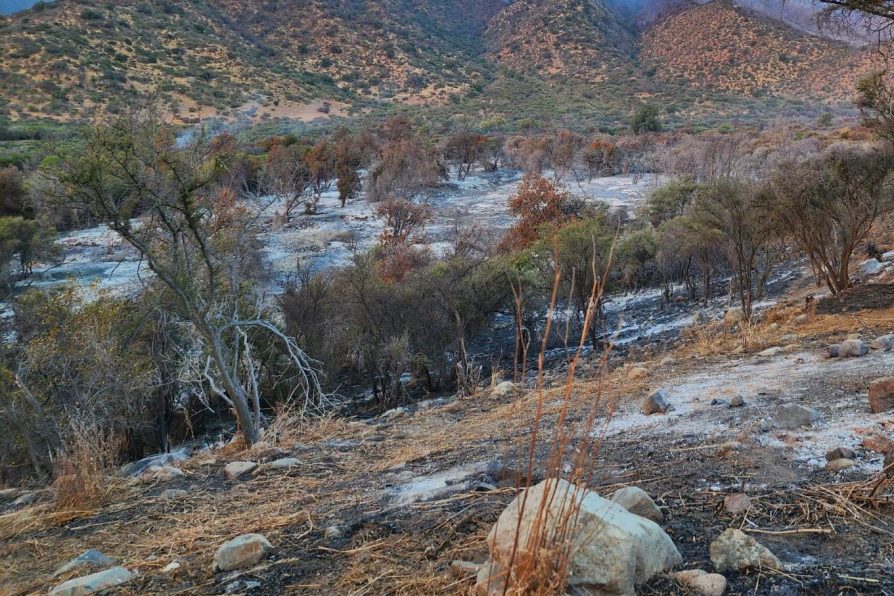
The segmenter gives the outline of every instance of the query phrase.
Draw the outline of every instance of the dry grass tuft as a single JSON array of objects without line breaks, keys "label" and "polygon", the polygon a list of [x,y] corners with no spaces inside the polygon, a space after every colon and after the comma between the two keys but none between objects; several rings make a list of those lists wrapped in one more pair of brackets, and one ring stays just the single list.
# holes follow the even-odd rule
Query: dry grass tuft
[{"label": "dry grass tuft", "polygon": [[115,454],[119,453],[120,439],[110,432],[85,424],[74,424],[65,446],[65,450],[56,463],[56,471],[53,488],[55,507],[59,510],[89,509],[97,507],[106,500],[113,485],[107,478],[107,471],[117,463]]}]

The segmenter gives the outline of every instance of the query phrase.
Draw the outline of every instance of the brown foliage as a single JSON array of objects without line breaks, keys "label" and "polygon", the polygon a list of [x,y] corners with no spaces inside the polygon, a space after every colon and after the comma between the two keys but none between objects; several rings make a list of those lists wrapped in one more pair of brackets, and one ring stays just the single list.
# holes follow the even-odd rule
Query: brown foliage
[{"label": "brown foliage", "polygon": [[500,249],[504,251],[520,250],[530,246],[539,239],[543,227],[560,225],[570,219],[570,198],[567,192],[561,190],[549,180],[537,174],[527,174],[523,179],[516,194],[509,199],[509,208],[511,213],[519,218],[515,225],[510,229],[500,244]]}]

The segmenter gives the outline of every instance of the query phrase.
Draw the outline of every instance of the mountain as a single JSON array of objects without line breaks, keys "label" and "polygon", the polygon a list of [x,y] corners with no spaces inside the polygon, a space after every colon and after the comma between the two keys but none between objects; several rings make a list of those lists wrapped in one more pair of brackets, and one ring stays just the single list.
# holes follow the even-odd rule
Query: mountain
[{"label": "mountain", "polygon": [[60,0],[0,19],[0,114],[16,119],[47,117],[63,121],[93,110],[116,112],[133,97],[151,97],[175,119],[190,121],[207,116],[310,119],[332,109],[337,114],[384,109],[392,105],[457,106],[465,112],[486,111],[490,105],[515,106],[517,118],[530,109],[542,115],[554,98],[569,97],[563,109],[574,110],[586,99],[617,120],[636,102],[649,98],[679,107],[688,117],[770,97],[804,103],[847,104],[858,74],[873,66],[873,53],[818,36],[767,15],[769,5],[763,0],[738,0],[754,10],[723,0],[696,2],[689,0],[198,0],[179,2],[171,0]]}]

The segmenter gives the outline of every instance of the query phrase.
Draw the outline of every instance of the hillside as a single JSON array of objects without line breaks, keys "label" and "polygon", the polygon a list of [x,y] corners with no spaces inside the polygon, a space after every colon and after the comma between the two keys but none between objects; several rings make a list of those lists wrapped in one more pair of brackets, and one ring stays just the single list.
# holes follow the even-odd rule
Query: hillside
[{"label": "hillside", "polygon": [[806,92],[813,98],[832,103],[846,101],[852,96],[857,80],[879,60],[878,55],[800,31],[758,13],[734,6],[731,2],[724,0],[693,7],[676,13],[657,23],[643,34],[641,57],[644,65],[655,70],[663,80],[683,80],[691,87],[746,95],[803,96]]},{"label": "hillside", "polygon": [[815,36],[723,0],[702,5],[681,1],[621,5],[614,0],[448,0],[383,1],[349,0],[254,1],[212,0],[178,3],[161,0],[122,0],[112,5],[96,0],[62,0],[0,19],[0,114],[19,120],[46,117],[65,122],[94,110],[116,112],[134,97],[153,98],[174,117],[186,123],[208,115],[258,120],[281,117],[310,121],[326,112],[339,115],[403,105],[452,106],[466,113],[486,111],[502,103],[515,107],[514,119],[543,113],[538,90],[578,98],[564,106],[597,101],[597,118],[618,122],[629,110],[632,99],[655,98],[689,117],[726,113],[730,105],[739,105],[741,114],[755,110],[742,95],[835,105],[848,104],[856,78],[878,60],[877,55]]}]

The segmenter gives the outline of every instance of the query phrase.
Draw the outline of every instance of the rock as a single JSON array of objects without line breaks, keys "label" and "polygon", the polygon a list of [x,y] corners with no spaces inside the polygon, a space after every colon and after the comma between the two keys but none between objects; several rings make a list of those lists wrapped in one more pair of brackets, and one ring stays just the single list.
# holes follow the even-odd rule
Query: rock
[{"label": "rock", "polygon": [[506,593],[505,587],[506,575],[504,568],[500,565],[491,561],[488,561],[480,567],[476,580],[475,592],[479,596],[495,596],[502,595]]},{"label": "rock", "polygon": [[298,466],[301,462],[297,458],[291,457],[283,458],[258,466],[252,473],[253,476],[258,476]]},{"label": "rock", "polygon": [[186,451],[177,451],[177,452],[158,454],[137,461],[127,465],[122,468],[122,474],[130,477],[142,475],[144,472],[149,471],[153,468],[157,468],[175,463],[185,461],[187,457]]},{"label": "rock", "polygon": [[648,396],[643,404],[642,410],[644,414],[649,415],[657,413],[666,413],[670,408],[667,392],[663,389],[659,389]]},{"label": "rock", "polygon": [[151,478],[156,481],[163,482],[168,482],[176,478],[185,477],[185,473],[179,468],[168,465],[153,467],[146,470],[151,474]]},{"label": "rock", "polygon": [[844,446],[840,446],[824,454],[828,462],[840,459],[856,459],[856,452],[851,448]]},{"label": "rock", "polygon": [[864,436],[861,443],[863,447],[876,453],[885,454],[893,450],[894,450],[894,441],[881,433],[874,432]]},{"label": "rock", "polygon": [[710,558],[718,572],[743,571],[749,569],[782,569],[782,564],[774,554],[754,539],[737,529],[729,528],[722,533],[710,546]]},{"label": "rock", "polygon": [[[603,498],[594,492],[573,485],[564,480],[551,479],[543,482],[518,495],[503,512],[487,538],[491,557],[490,564],[478,574],[478,594],[500,594],[502,567],[508,564],[516,544],[523,545],[515,557],[530,556],[525,547],[531,539],[531,532],[545,522],[538,519],[538,511],[545,515],[547,535],[558,530],[549,525],[567,518],[572,503],[576,504],[574,533],[570,538],[572,555],[568,565],[568,593],[634,594],[635,586],[645,582],[655,575],[681,564],[683,559],[669,536],[656,523],[629,512],[619,505]],[[490,589],[484,588],[490,580]]]},{"label": "rock", "polygon": [[700,569],[680,571],[671,575],[675,581],[695,592],[704,596],[722,596],[726,589],[727,585],[727,580],[723,575],[706,572]]},{"label": "rock", "polygon": [[736,515],[740,515],[747,512],[751,509],[751,501],[747,494],[741,493],[734,494],[728,495],[724,498],[724,509],[729,513]]},{"label": "rock", "polygon": [[168,564],[160,571],[165,574],[171,574],[177,572],[182,566],[182,562],[175,560]]},{"label": "rock", "polygon": [[889,262],[894,261],[894,250],[890,251],[888,251],[882,254],[881,259],[882,261]]},{"label": "rock", "polygon": [[99,569],[110,567],[114,565],[115,561],[96,549],[89,549],[77,557],[64,564],[54,572],[53,577],[57,577],[80,567],[89,567]]},{"label": "rock", "polygon": [[497,397],[507,397],[511,395],[516,391],[516,385],[511,381],[504,381],[500,383],[493,389],[492,394]]},{"label": "rock", "polygon": [[729,407],[732,408],[744,407],[747,403],[742,395],[736,395],[730,400]]},{"label": "rock", "polygon": [[880,274],[884,267],[880,261],[876,259],[868,259],[860,264],[860,274],[864,277],[871,277]]},{"label": "rock", "polygon": [[809,315],[807,314],[800,314],[793,319],[793,322],[798,325],[802,325],[808,323],[810,319]]},{"label": "rock", "polygon": [[258,467],[255,462],[243,461],[235,461],[227,464],[224,469],[224,474],[227,480],[233,481],[252,472]]},{"label": "rock", "polygon": [[228,571],[247,567],[258,563],[262,558],[273,550],[273,545],[261,534],[246,534],[230,540],[219,547],[214,557],[212,568],[213,572],[222,571]]},{"label": "rock", "polygon": [[324,532],[324,536],[329,539],[336,539],[342,537],[343,533],[343,530],[340,526],[334,525],[325,528]]},{"label": "rock", "polygon": [[870,348],[876,350],[887,351],[891,351],[894,347],[894,334],[888,334],[880,337],[874,340],[870,344]]},{"label": "rock", "polygon": [[387,411],[380,416],[389,421],[398,419],[403,417],[407,415],[408,411],[405,407],[399,407]]},{"label": "rock", "polygon": [[780,341],[786,344],[791,344],[799,341],[800,337],[796,334],[784,334],[780,339]]},{"label": "rock", "polygon": [[643,367],[633,367],[628,370],[627,375],[627,380],[640,380],[644,379],[650,375],[649,370]]},{"label": "rock", "polygon": [[611,501],[620,505],[630,512],[641,517],[660,523],[664,521],[664,516],[662,512],[647,493],[638,487],[632,486],[619,489],[611,496]]},{"label": "rock", "polygon": [[455,578],[464,578],[477,576],[482,565],[470,562],[459,560],[453,560],[450,565],[450,575]]},{"label": "rock", "polygon": [[869,353],[870,350],[868,344],[859,339],[847,339],[839,345],[840,348],[839,357],[862,357]]},{"label": "rock", "polygon": [[134,576],[130,571],[122,567],[113,567],[87,576],[66,581],[50,591],[50,596],[84,596],[122,585],[132,580]]},{"label": "rock", "polygon": [[178,500],[188,495],[188,491],[183,489],[167,489],[158,495],[162,500],[171,501]]},{"label": "rock", "polygon": [[781,347],[776,346],[764,350],[758,353],[757,356],[762,357],[775,357],[781,355],[786,351]]},{"label": "rock", "polygon": [[869,392],[869,405],[871,413],[882,413],[890,410],[894,410],[894,377],[884,377],[875,380],[870,383]]},{"label": "rock", "polygon": [[792,430],[808,426],[821,419],[821,414],[815,409],[797,404],[787,404],[778,411],[775,417],[776,424],[782,428]]},{"label": "rock", "polygon": [[843,470],[854,466],[857,463],[851,459],[845,458],[840,458],[828,462],[825,467],[825,470],[832,473],[836,473]]}]

